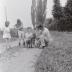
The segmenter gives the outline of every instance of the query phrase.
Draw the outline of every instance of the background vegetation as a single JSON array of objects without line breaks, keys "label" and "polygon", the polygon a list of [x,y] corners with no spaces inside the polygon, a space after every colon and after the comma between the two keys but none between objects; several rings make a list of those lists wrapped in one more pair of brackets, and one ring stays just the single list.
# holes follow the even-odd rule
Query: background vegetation
[{"label": "background vegetation", "polygon": [[[72,31],[72,0],[67,0],[67,5],[66,3],[65,7],[62,7],[60,3],[60,0],[54,0],[54,4],[52,13],[53,15],[52,21],[51,21],[49,26],[49,23],[46,23],[46,27],[47,25],[50,30],[64,31]],[[48,19],[47,18],[47,20],[48,20]]]}]

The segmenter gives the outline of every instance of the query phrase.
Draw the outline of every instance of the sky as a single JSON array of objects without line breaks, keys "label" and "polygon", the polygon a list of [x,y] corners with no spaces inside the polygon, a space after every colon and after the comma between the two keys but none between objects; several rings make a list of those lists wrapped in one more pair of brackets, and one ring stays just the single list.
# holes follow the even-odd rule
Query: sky
[{"label": "sky", "polygon": [[[14,24],[16,24],[17,17],[18,19],[19,17],[22,21],[25,28],[26,27],[31,26],[32,28],[31,17],[31,4],[32,0],[0,0],[0,27],[3,27],[4,26],[5,18],[5,14],[6,16],[5,11],[5,6],[7,10],[7,17],[10,22],[10,24],[11,28]],[[51,18],[52,16],[53,0],[47,0],[47,18]],[[65,6],[67,0],[60,0],[62,6]]]}]

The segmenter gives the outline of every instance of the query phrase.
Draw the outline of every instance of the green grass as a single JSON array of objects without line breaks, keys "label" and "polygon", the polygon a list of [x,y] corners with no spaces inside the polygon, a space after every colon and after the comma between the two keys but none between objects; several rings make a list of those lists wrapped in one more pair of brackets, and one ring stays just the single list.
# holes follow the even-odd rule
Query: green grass
[{"label": "green grass", "polygon": [[38,72],[72,72],[72,33],[63,32],[65,33],[59,32],[51,32],[54,39],[54,42],[47,47],[49,48],[45,48],[42,52],[35,65],[35,71]]}]

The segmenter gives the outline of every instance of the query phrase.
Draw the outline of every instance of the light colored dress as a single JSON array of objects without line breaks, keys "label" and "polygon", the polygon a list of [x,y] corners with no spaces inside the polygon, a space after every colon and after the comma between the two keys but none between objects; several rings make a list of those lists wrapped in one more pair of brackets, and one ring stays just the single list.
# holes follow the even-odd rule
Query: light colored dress
[{"label": "light colored dress", "polygon": [[10,32],[10,28],[9,27],[5,27],[4,29],[3,27],[3,38],[6,39],[6,38],[10,39],[11,37]]}]

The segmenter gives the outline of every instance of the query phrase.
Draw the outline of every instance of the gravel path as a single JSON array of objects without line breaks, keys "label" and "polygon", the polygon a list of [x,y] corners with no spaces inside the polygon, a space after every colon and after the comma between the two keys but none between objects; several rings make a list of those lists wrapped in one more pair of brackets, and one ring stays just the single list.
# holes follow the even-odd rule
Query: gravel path
[{"label": "gravel path", "polygon": [[[6,51],[3,49],[2,53],[3,52],[0,56],[1,57],[0,60],[0,72],[34,72],[34,65],[38,57],[42,51],[42,49],[34,48],[30,48],[32,49],[24,48],[14,47],[10,49],[9,49]],[[17,45],[17,42],[13,42],[13,43],[10,44],[14,46]],[[1,43],[0,48],[2,48],[1,46],[5,45],[4,44],[2,45]]]}]

